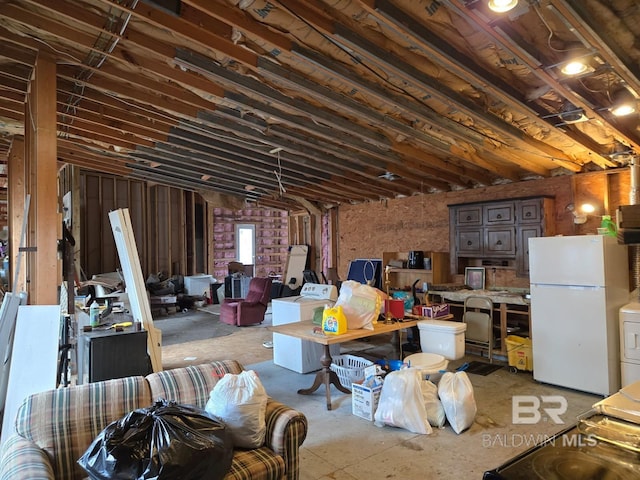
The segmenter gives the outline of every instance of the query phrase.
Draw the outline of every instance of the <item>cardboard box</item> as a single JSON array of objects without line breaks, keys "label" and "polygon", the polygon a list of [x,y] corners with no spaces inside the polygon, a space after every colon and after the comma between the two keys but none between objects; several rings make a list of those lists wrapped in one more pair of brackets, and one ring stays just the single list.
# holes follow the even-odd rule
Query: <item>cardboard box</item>
[{"label": "cardboard box", "polygon": [[382,384],[372,388],[369,388],[359,384],[352,384],[352,413],[357,416],[361,417],[370,421],[374,420],[375,411],[377,407],[382,388]]},{"label": "cardboard box", "polygon": [[433,304],[429,306],[422,306],[422,316],[430,318],[436,318],[448,315],[449,313],[449,304]]},{"label": "cardboard box", "polygon": [[[352,413],[355,415],[368,420],[373,421],[382,388],[382,384],[376,386],[371,388],[358,384],[354,383],[352,385]],[[365,379],[375,374],[375,365],[365,368]]]}]

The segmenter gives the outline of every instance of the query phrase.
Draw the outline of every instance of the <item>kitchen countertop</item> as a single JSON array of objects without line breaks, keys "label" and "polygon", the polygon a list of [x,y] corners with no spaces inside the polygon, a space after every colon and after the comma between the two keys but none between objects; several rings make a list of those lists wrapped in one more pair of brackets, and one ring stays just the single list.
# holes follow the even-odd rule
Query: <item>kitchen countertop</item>
[{"label": "kitchen countertop", "polygon": [[510,292],[506,290],[468,290],[442,291],[430,290],[428,295],[435,295],[439,296],[444,300],[456,301],[463,302],[468,296],[485,296],[491,299],[495,303],[501,303],[523,305],[530,305],[530,300],[525,298],[522,294]]}]

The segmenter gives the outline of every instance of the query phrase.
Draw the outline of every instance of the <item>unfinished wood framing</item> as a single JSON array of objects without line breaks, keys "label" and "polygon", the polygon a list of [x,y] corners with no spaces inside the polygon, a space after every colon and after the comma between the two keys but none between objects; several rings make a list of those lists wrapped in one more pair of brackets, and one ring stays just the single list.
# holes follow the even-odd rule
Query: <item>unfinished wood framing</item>
[{"label": "unfinished wood framing", "polygon": [[77,245],[81,245],[79,253],[76,258],[85,274],[90,279],[92,275],[115,271],[118,266],[118,258],[108,218],[109,212],[117,208],[125,208],[129,209],[134,232],[140,243],[139,248],[143,259],[146,252],[146,236],[145,213],[146,205],[145,186],[143,182],[129,180],[109,175],[81,172],[78,191],[78,202],[80,211],[76,218],[80,218],[81,232],[76,240]]},{"label": "unfinished wood framing", "polygon": [[[26,194],[25,171],[26,167],[25,160],[25,141],[20,137],[14,137],[9,154],[8,164],[9,186],[9,226],[10,238],[9,242],[10,264],[9,289],[14,292],[26,291],[26,263],[23,255],[20,267],[17,263],[17,254],[20,246],[22,226],[25,220],[24,214]],[[16,284],[13,284],[13,276],[17,268],[19,272]]]}]

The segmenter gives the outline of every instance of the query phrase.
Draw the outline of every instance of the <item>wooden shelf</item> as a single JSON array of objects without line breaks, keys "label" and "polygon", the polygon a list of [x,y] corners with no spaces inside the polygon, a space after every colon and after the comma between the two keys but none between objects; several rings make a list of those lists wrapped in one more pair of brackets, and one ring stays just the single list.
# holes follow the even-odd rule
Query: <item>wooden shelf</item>
[{"label": "wooden shelf", "polygon": [[397,268],[393,267],[389,269],[390,274],[391,273],[414,273],[418,274],[429,273],[433,273],[433,270],[429,269],[429,270],[423,269],[419,269]]},{"label": "wooden shelf", "polygon": [[[392,267],[389,270],[390,289],[395,290],[404,289],[413,285],[417,279],[420,289],[423,283],[434,284],[447,283],[449,278],[449,254],[446,252],[432,252],[424,251],[424,259],[431,258],[431,269],[415,269]],[[383,266],[389,265],[391,261],[398,260],[405,262],[408,258],[408,252],[383,252]]]}]

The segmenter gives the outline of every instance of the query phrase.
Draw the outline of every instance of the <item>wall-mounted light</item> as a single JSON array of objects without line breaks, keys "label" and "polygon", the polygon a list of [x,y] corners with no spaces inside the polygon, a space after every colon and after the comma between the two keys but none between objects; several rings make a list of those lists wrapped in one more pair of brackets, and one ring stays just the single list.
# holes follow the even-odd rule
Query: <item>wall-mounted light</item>
[{"label": "wall-mounted light", "polygon": [[574,218],[573,219],[574,224],[583,224],[587,222],[588,214],[592,214],[595,210],[595,207],[591,204],[588,203],[582,204],[578,210],[572,202],[566,206],[566,210],[572,213]]},{"label": "wall-mounted light", "polygon": [[635,112],[636,110],[636,105],[637,101],[634,95],[625,87],[621,87],[612,94],[612,105],[609,111],[615,116],[625,116]]},{"label": "wall-mounted light", "polygon": [[489,0],[487,5],[489,9],[495,12],[499,13],[503,13],[512,10],[518,4],[518,0]]}]

